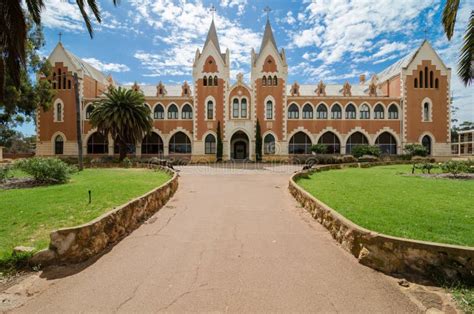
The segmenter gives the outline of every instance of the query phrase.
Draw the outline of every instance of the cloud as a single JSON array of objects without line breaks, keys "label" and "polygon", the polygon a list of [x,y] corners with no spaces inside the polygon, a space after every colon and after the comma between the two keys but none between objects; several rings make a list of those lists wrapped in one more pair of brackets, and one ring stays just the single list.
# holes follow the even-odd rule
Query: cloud
[{"label": "cloud", "polygon": [[82,16],[76,4],[72,4],[68,1],[58,0],[46,0],[44,4],[45,4],[45,8],[41,14],[41,20],[43,25],[50,28],[57,28],[65,30],[74,31],[80,31],[85,30],[85,28]]},{"label": "cloud", "polygon": [[232,8],[237,7],[237,15],[240,16],[245,12],[245,9],[247,4],[247,0],[221,0],[220,5],[220,6],[225,8],[227,7]]},{"label": "cloud", "polygon": [[130,69],[127,65],[123,64],[113,63],[105,63],[95,58],[83,58],[81,59],[90,64],[94,67],[103,72],[126,72],[130,71]]}]

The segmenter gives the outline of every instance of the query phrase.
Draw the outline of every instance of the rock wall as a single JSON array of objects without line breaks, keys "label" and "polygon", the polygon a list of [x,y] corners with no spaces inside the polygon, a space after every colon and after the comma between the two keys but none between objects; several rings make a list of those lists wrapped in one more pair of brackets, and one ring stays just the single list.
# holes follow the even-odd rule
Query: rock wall
[{"label": "rock wall", "polygon": [[155,213],[171,198],[178,188],[178,177],[177,173],[162,169],[172,174],[172,178],[163,185],[108,212],[88,223],[78,226],[56,230],[50,234],[50,244],[48,249],[37,252],[31,259],[31,263],[44,265],[57,264],[76,263],[81,262],[101,253],[110,245],[117,242],[132,231],[138,228],[141,224]]},{"label": "rock wall", "polygon": [[382,272],[389,274],[414,275],[429,279],[443,279],[454,282],[461,281],[474,284],[474,248],[406,239],[385,235],[365,229],[352,222],[304,190],[296,184],[297,179],[306,176],[312,172],[343,168],[343,165],[329,165],[327,166],[320,166],[315,170],[297,173],[292,176],[289,183],[289,191],[301,205],[310,212],[312,216],[328,230],[336,241],[340,243],[343,248],[357,258],[360,263]]}]

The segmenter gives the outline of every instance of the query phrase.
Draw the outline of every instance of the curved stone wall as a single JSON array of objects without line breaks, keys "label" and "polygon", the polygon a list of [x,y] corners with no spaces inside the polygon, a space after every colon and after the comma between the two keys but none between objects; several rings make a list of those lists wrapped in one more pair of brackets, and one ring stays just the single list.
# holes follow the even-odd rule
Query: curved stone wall
[{"label": "curved stone wall", "polygon": [[399,238],[378,233],[361,227],[346,218],[327,205],[314,197],[303,189],[296,183],[297,179],[315,171],[322,171],[332,169],[343,168],[343,165],[318,166],[314,171],[298,172],[292,176],[289,183],[289,191],[303,207],[310,212],[312,216],[328,230],[336,241],[340,243],[343,248],[357,258],[360,263],[388,274],[416,275],[431,279],[438,279],[443,278],[450,281],[459,281],[474,283],[474,248]]}]

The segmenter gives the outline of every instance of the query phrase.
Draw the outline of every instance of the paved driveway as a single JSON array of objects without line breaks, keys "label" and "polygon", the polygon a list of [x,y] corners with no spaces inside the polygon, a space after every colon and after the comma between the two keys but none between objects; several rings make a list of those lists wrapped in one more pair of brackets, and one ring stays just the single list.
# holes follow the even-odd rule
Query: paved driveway
[{"label": "paved driveway", "polygon": [[75,312],[149,312],[166,311],[173,312],[194,311],[243,312],[277,311],[282,312],[413,312],[420,311],[400,289],[395,280],[361,265],[333,241],[327,232],[296,204],[287,190],[289,174],[300,167],[282,166],[254,169],[217,168],[191,166],[181,168],[180,186],[174,198],[145,224],[114,247],[106,254],[87,267],[55,268],[23,281],[18,299],[10,302],[25,303],[15,311],[22,312],[64,313]]}]

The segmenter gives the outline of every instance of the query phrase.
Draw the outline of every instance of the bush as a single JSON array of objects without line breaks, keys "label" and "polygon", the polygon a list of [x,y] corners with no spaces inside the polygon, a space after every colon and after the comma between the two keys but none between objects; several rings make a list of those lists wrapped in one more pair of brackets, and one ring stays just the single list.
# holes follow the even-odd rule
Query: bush
[{"label": "bush", "polygon": [[15,163],[15,167],[23,171],[33,177],[35,181],[45,183],[64,183],[68,181],[71,175],[77,171],[77,168],[70,166],[58,158],[50,158],[34,157],[32,158],[24,159],[20,160]]},{"label": "bush", "polygon": [[9,165],[0,165],[0,183],[2,183],[6,181],[6,180],[10,178],[11,174],[11,166]]},{"label": "bush", "polygon": [[378,161],[378,157],[371,155],[364,155],[360,157],[359,156],[358,161],[363,162],[373,162]]},{"label": "bush", "polygon": [[328,148],[327,145],[323,144],[316,144],[311,146],[311,151],[317,154],[324,154],[326,153]]},{"label": "bush", "polygon": [[424,157],[428,155],[428,151],[427,150],[423,145],[417,144],[407,144],[404,149],[406,153],[410,156],[419,156]]},{"label": "bush", "polygon": [[446,173],[450,173],[454,176],[456,176],[461,173],[465,173],[468,172],[468,167],[467,163],[463,161],[458,161],[452,160],[447,162],[446,162],[441,165],[441,169]]},{"label": "bush", "polygon": [[124,168],[130,168],[133,164],[132,160],[130,158],[126,157],[122,160],[122,166],[123,164]]},{"label": "bush", "polygon": [[365,155],[367,155],[379,157],[381,153],[380,149],[378,146],[374,145],[358,145],[352,148],[352,153],[354,157],[359,158]]}]

